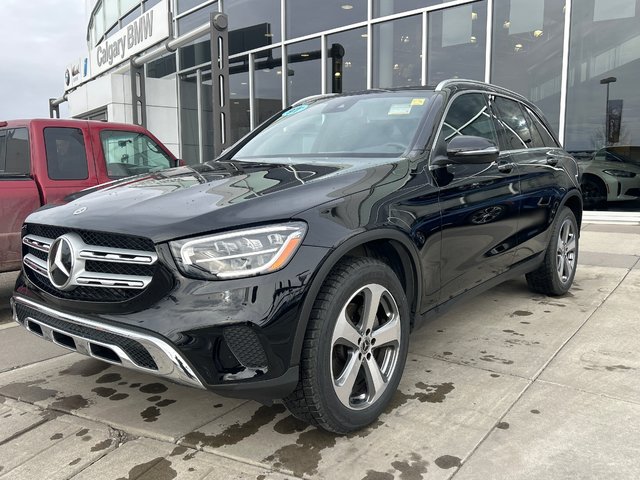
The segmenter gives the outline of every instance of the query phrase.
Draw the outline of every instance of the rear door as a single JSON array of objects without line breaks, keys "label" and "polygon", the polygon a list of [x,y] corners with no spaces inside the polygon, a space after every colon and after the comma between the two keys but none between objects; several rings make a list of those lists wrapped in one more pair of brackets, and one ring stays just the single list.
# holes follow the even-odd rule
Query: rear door
[{"label": "rear door", "polygon": [[548,242],[545,233],[549,227],[566,190],[566,175],[562,169],[564,162],[573,160],[557,144],[537,115],[522,103],[506,97],[497,96],[492,98],[492,104],[499,122],[499,132],[506,143],[503,147],[511,157],[511,161],[517,165],[521,175],[521,194],[518,199],[520,204],[520,216],[515,261],[519,262],[545,250]]},{"label": "rear door", "polygon": [[[444,302],[506,271],[513,263],[516,232],[518,228],[518,205],[514,198],[519,190],[519,175],[517,167],[511,163],[509,156],[501,154],[497,163],[478,165],[451,165],[431,171],[439,185],[439,198],[442,215],[441,277],[442,286],[440,300]],[[447,111],[436,145],[436,152],[446,152],[446,144],[457,135],[472,135],[487,138],[497,145],[498,141],[492,114],[483,93],[465,93],[454,98]]]},{"label": "rear door", "polygon": [[63,201],[66,196],[97,184],[97,180],[93,162],[88,161],[87,148],[89,141],[86,129],[71,127],[55,127],[45,126],[42,131],[42,135],[44,146],[44,161],[40,162],[41,170],[39,177],[44,193],[46,203],[58,203]]},{"label": "rear door", "polygon": [[21,253],[21,227],[28,214],[40,207],[40,195],[36,183],[31,176],[31,154],[28,127],[0,129],[0,271],[20,269]]}]

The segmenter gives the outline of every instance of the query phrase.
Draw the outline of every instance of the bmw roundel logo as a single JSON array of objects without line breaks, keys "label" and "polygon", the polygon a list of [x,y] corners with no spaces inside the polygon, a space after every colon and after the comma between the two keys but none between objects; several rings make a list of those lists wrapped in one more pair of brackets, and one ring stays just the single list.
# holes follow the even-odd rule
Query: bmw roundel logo
[{"label": "bmw roundel logo", "polygon": [[47,265],[49,279],[54,286],[61,290],[67,290],[73,276],[73,272],[75,252],[73,250],[72,243],[64,236],[60,236],[51,245],[48,256]]}]

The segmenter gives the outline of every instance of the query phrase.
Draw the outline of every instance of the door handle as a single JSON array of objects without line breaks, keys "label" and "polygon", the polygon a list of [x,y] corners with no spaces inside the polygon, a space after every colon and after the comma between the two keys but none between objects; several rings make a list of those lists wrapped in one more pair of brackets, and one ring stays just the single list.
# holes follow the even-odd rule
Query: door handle
[{"label": "door handle", "polygon": [[557,156],[552,155],[548,155],[546,159],[546,163],[551,166],[555,166],[557,165],[559,160]]},{"label": "door handle", "polygon": [[498,165],[498,168],[499,172],[506,173],[510,173],[513,169],[515,165],[512,163],[502,163]]}]

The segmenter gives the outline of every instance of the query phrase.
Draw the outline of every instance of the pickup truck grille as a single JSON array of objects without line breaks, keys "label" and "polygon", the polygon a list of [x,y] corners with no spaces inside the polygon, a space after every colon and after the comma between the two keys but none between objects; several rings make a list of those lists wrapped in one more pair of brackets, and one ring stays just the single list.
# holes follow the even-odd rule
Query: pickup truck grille
[{"label": "pickup truck grille", "polygon": [[152,241],[145,238],[117,234],[73,229],[28,223],[23,241],[23,261],[28,278],[40,289],[51,295],[64,299],[99,302],[120,302],[128,300],[142,293],[150,284],[157,269],[157,255]]}]

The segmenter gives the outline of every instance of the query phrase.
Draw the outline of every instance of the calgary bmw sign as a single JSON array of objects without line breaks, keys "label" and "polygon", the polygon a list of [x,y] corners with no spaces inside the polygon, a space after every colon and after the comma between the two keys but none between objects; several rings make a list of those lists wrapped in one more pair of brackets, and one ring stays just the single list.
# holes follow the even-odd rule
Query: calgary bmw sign
[{"label": "calgary bmw sign", "polygon": [[121,63],[132,56],[144,50],[165,39],[169,36],[169,25],[168,6],[167,2],[163,1],[124,27],[116,34],[100,43],[91,52],[91,75],[97,75]]},{"label": "calgary bmw sign", "polygon": [[114,67],[130,58],[130,57],[147,49],[169,37],[170,30],[169,23],[168,0],[164,0],[122,28],[119,32],[102,42],[89,52],[89,58],[81,58],[76,63],[69,65],[65,72],[65,90],[69,90]]}]

